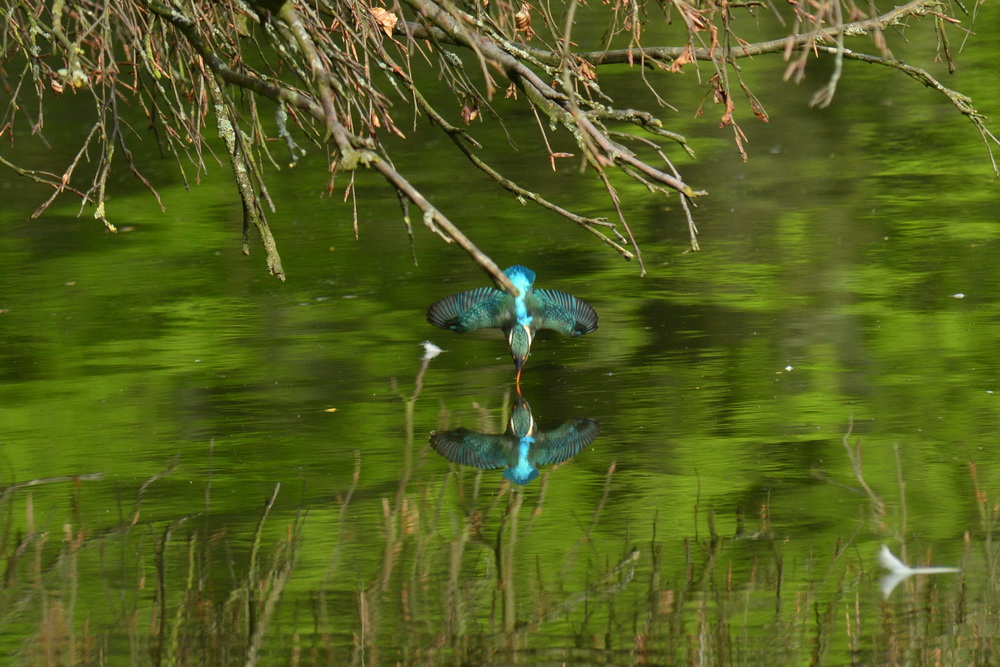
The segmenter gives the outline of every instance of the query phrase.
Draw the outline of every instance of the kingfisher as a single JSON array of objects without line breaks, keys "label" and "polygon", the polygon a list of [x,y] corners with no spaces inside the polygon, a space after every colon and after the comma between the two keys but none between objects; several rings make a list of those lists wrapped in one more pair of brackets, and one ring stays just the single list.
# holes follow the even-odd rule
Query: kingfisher
[{"label": "kingfisher", "polygon": [[462,428],[430,433],[430,443],[437,452],[452,462],[484,469],[504,468],[503,477],[517,484],[524,485],[538,477],[540,465],[560,463],[573,457],[596,438],[600,430],[598,421],[587,418],[575,418],[552,430],[543,432],[537,428],[528,402],[519,394],[511,412],[506,431],[497,435],[487,434]]},{"label": "kingfisher", "polygon": [[433,325],[460,333],[486,328],[500,328],[508,341],[517,372],[516,381],[518,385],[524,363],[538,329],[552,329],[569,336],[576,337],[597,330],[598,315],[588,303],[569,294],[554,290],[533,288],[536,273],[524,266],[516,265],[505,269],[504,273],[518,289],[518,296],[490,287],[483,287],[458,293],[444,298],[431,305],[426,318]]}]

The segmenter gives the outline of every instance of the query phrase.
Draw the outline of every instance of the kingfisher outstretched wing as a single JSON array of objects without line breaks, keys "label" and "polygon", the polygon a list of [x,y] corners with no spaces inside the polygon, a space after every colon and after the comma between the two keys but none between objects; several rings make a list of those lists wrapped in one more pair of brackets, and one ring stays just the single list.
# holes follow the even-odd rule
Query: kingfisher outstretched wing
[{"label": "kingfisher outstretched wing", "polygon": [[569,336],[574,337],[589,333],[597,329],[598,315],[588,303],[562,291],[543,289],[533,289],[527,298],[526,303],[529,315],[533,316],[532,325],[539,329],[545,328],[552,329]]},{"label": "kingfisher outstretched wing", "polygon": [[427,314],[427,320],[433,325],[460,333],[486,328],[501,328],[512,318],[513,298],[507,294],[491,287],[482,287],[451,295],[440,300],[431,305]]},{"label": "kingfisher outstretched wing", "polygon": [[593,442],[600,432],[599,424],[596,420],[588,418],[576,418],[565,423],[553,430],[537,433],[535,437],[535,444],[533,448],[533,460],[536,465],[556,464],[567,460],[577,455],[580,451]]},{"label": "kingfisher outstretched wing", "polygon": [[519,439],[508,434],[490,435],[462,428],[452,430],[431,432],[430,443],[435,450],[451,462],[487,470],[505,467],[516,461],[517,455],[515,447]]}]

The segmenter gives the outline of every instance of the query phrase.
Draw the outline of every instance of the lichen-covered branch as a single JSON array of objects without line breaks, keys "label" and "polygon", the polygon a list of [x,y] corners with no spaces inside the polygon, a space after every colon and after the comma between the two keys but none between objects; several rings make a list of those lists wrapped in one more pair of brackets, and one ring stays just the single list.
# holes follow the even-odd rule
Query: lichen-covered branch
[{"label": "lichen-covered branch", "polygon": [[244,218],[243,229],[243,254],[250,254],[249,237],[251,228],[255,228],[260,235],[267,257],[266,262],[269,272],[283,282],[285,277],[278,251],[259,197],[252,183],[252,174],[257,174],[257,168],[245,149],[245,140],[241,135],[238,122],[220,87],[213,77],[209,76],[206,80],[208,89],[213,101],[219,134],[224,143],[229,154],[238,191],[242,200]]}]

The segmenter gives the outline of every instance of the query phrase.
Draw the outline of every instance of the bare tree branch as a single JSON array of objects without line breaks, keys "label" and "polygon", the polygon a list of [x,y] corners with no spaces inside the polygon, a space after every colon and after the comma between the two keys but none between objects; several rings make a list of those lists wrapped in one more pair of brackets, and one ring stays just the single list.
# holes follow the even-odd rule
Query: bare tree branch
[{"label": "bare tree branch", "polygon": [[[68,90],[91,92],[94,106],[78,151],[62,169],[38,170],[15,164],[12,150],[0,158],[0,165],[53,190],[33,215],[42,215],[60,194],[71,194],[112,232],[115,228],[105,202],[116,157],[160,201],[130,145],[143,130],[121,106],[128,104],[144,116],[161,155],[174,160],[186,186],[199,179],[209,160],[230,163],[244,214],[243,247],[248,253],[250,229],[258,229],[268,270],[282,280],[285,274],[265,211],[275,206],[268,196],[266,166],[283,167],[269,143],[286,148],[292,165],[308,150],[321,151],[328,161],[331,193],[340,174],[350,173],[342,193],[353,198],[355,233],[359,223],[353,171],[364,168],[379,174],[403,205],[403,220],[412,245],[411,205],[420,211],[426,229],[461,248],[502,288],[517,291],[491,258],[394,165],[383,137],[404,137],[395,116],[426,117],[465,160],[522,203],[532,203],[571,222],[646,272],[628,207],[615,188],[615,172],[640,184],[653,196],[679,198],[692,250],[699,249],[693,206],[707,192],[686,182],[670,153],[695,157],[685,138],[650,111],[619,103],[601,87],[600,75],[608,65],[631,64],[662,106],[671,105],[646,77],[647,71],[666,76],[693,68],[711,101],[718,105],[744,160],[749,158],[741,116],[769,117],[736,62],[770,54],[787,60],[786,77],[800,81],[811,56],[833,56],[835,73],[814,98],[815,105],[829,105],[840,80],[850,75],[850,60],[882,65],[888,75],[898,71],[938,91],[974,124],[987,146],[995,173],[997,139],[969,97],[944,86],[924,69],[893,57],[887,46],[893,32],[906,32],[909,39],[933,38],[951,71],[956,65],[946,31],[959,21],[940,0],[914,0],[880,11],[872,0],[863,9],[851,0],[811,3],[792,0],[749,23],[738,19],[764,6],[756,0],[732,3],[709,0],[638,0],[591,7],[573,0],[538,7],[499,0],[403,0],[401,4],[381,5],[382,0],[73,0],[23,0],[0,7],[7,29],[0,43],[0,83],[10,99],[0,115],[0,137],[13,144],[16,126],[28,124],[32,136],[45,143],[45,109]],[[616,219],[584,214],[537,187],[514,181],[486,159],[470,125],[477,119],[504,123],[492,101],[499,91],[528,107],[538,122],[539,140],[531,153],[557,169],[573,156],[604,189]],[[602,12],[609,29],[599,41],[580,35],[575,21],[581,12]],[[645,30],[659,17],[678,28],[675,44],[649,45]],[[747,32],[772,19],[786,29],[785,37],[755,41]],[[431,86],[450,88],[455,101],[429,103]],[[212,119],[226,150],[217,155],[210,140]],[[92,158],[95,167],[81,187],[79,164]],[[555,148],[559,136],[573,141],[572,153]],[[871,56],[853,43],[861,38],[871,45]]]}]

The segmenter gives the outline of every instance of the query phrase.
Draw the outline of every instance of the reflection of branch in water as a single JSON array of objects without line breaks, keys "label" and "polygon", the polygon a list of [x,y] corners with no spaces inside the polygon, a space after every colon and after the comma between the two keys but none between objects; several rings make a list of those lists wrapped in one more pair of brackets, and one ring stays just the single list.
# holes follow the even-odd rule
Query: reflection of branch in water
[{"label": "reflection of branch in water", "polygon": [[[279,563],[262,577],[258,573],[259,563],[259,552],[264,526],[278,495],[281,484],[277,482],[258,522],[251,546],[247,582],[251,587],[246,588],[248,618],[254,619],[250,626],[250,639],[247,648],[244,664],[250,666],[256,664],[265,633],[270,628],[270,622],[277,600],[280,596],[292,567],[293,557],[274,558]],[[296,529],[301,523],[301,514],[295,520]],[[258,594],[262,600],[256,600]],[[292,555],[296,551],[292,547]]]},{"label": "reflection of branch in water", "polygon": [[851,464],[854,475],[860,485],[871,500],[873,504],[873,509],[876,514],[884,517],[886,513],[885,503],[871,488],[867,483],[864,478],[862,470],[861,445],[860,438],[856,439],[853,449],[848,440],[853,431],[853,413],[849,418],[847,433],[842,436],[841,441],[847,453],[848,458]]},{"label": "reflection of branch in water", "polygon": [[[398,562],[407,534],[416,530],[409,522],[419,521],[419,509],[408,503],[406,492],[413,468],[414,426],[414,416],[415,406],[423,387],[423,378],[431,361],[443,351],[430,341],[424,341],[422,345],[424,349],[420,367],[415,376],[413,392],[408,396],[399,390],[395,378],[390,385],[404,403],[404,426],[405,440],[394,502],[391,506],[388,499],[383,496],[382,503],[385,540],[381,569],[377,579],[369,586],[359,591],[358,614],[361,621],[361,636],[355,650],[354,660],[364,662],[379,662],[373,640],[379,628],[382,596],[387,589]],[[356,485],[359,470],[357,466],[351,493]],[[346,509],[346,500],[341,511]]]},{"label": "reflection of branch in water", "polygon": [[974,495],[979,513],[980,522],[983,538],[984,551],[987,555],[986,560],[988,570],[989,581],[996,581],[998,560],[1000,556],[993,547],[994,531],[1000,517],[1000,504],[992,503],[985,489],[979,485],[977,464],[970,461],[968,465],[973,486]]},{"label": "reflection of branch in water", "polygon": [[0,487],[0,501],[6,500],[8,496],[16,492],[21,489],[35,486],[67,482],[92,481],[98,481],[103,479],[104,473],[92,473],[94,474],[62,476],[42,478],[15,483],[4,487]]},{"label": "reflection of branch in water", "polygon": [[442,350],[432,342],[428,341],[424,341],[422,345],[425,351],[420,368],[415,379],[414,392],[410,399],[411,401],[415,401],[422,390],[423,384],[423,377],[432,359],[441,354]]},{"label": "reflection of branch in water", "polygon": [[133,525],[138,521],[139,515],[139,511],[143,496],[148,487],[157,481],[170,474],[174,471],[179,463],[180,458],[180,454],[176,454],[163,470],[146,480],[138,489],[133,507],[133,513],[131,522]]},{"label": "reflection of branch in water", "polygon": [[593,532],[597,528],[601,514],[608,500],[610,495],[612,479],[616,471],[616,462],[612,462],[609,467],[606,473],[602,496],[595,507],[591,523],[581,536],[579,540],[575,543],[565,559],[564,568],[568,569],[575,559],[576,553],[581,546],[586,543],[590,543]]},{"label": "reflection of branch in water", "polygon": [[430,361],[443,352],[443,350],[430,341],[425,341],[421,344],[424,349],[424,354],[421,360],[421,365],[415,377],[413,393],[408,397],[403,394],[398,388],[397,382],[395,378],[391,379],[392,390],[396,392],[404,402],[411,403],[415,402],[422,391],[423,385],[423,378],[429,366]]},{"label": "reflection of branch in water", "polygon": [[[171,663],[169,656],[164,655],[167,649],[171,618],[167,613],[168,602],[166,552],[173,532],[194,515],[178,517],[168,525],[156,546],[154,553],[154,559],[156,574],[156,588],[154,603],[158,608],[158,615],[153,633],[155,641],[151,647],[154,664]],[[134,518],[138,518],[138,510],[135,511]],[[179,627],[179,623],[173,627]],[[179,606],[178,612],[182,611]]]},{"label": "reflection of branch in water", "polygon": [[[889,572],[880,579],[880,586],[883,596],[887,599],[897,585],[907,578],[915,574],[953,573],[961,570],[951,567],[924,567],[912,568],[906,565],[884,545],[880,549],[878,558],[880,565]],[[872,510],[879,520],[878,528],[884,533],[890,532],[884,521],[886,514],[886,504],[865,481],[862,470],[861,445],[860,438],[856,439],[853,448],[848,440],[853,430],[853,415],[850,415],[848,429],[841,440],[849,459],[855,478],[872,503]],[[900,447],[897,443],[893,443],[893,450],[896,469],[896,479],[899,492],[899,523],[894,535],[902,544],[902,554],[904,558],[906,549],[904,539],[907,529],[906,483],[903,477]]]},{"label": "reflection of branch in water", "polygon": [[582,591],[552,606],[541,614],[529,624],[525,624],[526,629],[535,629],[547,622],[566,617],[582,604],[592,602],[596,596],[609,596],[619,593],[629,585],[634,577],[636,565],[640,557],[640,551],[634,547],[603,576],[591,583]]},{"label": "reflection of branch in water", "polygon": [[[524,498],[524,494],[522,490],[509,487],[507,495],[508,503],[507,511],[501,521],[501,525],[497,531],[495,552],[498,577],[497,586],[502,592],[502,617],[503,627],[506,632],[515,630],[516,620],[515,556],[518,539],[518,522],[520,511]],[[508,534],[506,542],[503,538],[505,527]]]},{"label": "reflection of branch in water", "polygon": [[360,451],[355,450],[355,465],[351,485],[343,496],[338,493],[337,501],[340,505],[338,517],[338,538],[335,543],[323,580],[324,590],[339,566],[340,556],[344,542],[343,538],[346,528],[347,511],[360,479],[361,463]]},{"label": "reflection of branch in water", "polygon": [[[423,388],[423,378],[429,366],[430,361],[441,353],[441,349],[429,341],[424,341],[422,345],[425,351],[421,361],[421,365],[415,377],[413,393],[408,397],[397,391],[400,397],[404,402],[405,413],[404,420],[404,429],[406,436],[406,445],[404,449],[404,458],[401,475],[396,498],[396,505],[392,513],[394,517],[401,508],[405,489],[412,471],[412,453],[414,438],[414,411],[416,402]],[[395,390],[395,378],[393,384]]]}]

